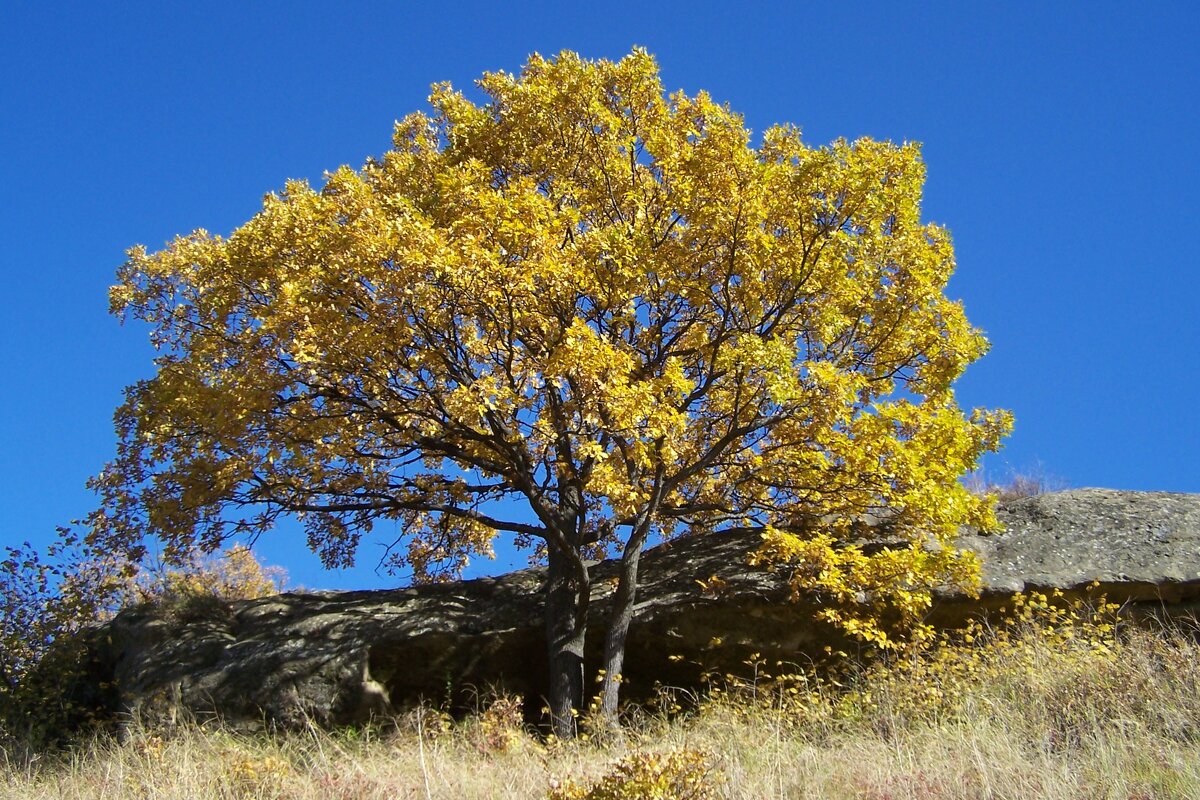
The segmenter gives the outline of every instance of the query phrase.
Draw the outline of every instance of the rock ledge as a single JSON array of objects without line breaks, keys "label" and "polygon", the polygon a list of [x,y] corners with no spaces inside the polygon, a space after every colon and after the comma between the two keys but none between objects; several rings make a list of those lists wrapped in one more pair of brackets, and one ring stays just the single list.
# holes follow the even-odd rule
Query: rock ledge
[{"label": "rock ledge", "polygon": [[[217,716],[232,724],[296,726],[312,722],[326,727],[363,722],[374,714],[391,713],[421,699],[471,705],[473,694],[495,688],[537,698],[546,684],[540,599],[541,570],[529,569],[494,578],[388,591],[289,593],[254,601],[198,607],[172,618],[150,609],[127,611],[89,637],[91,658],[88,679],[69,690],[83,704],[108,714],[174,715],[181,710],[200,719]],[[997,511],[1006,532],[1000,536],[963,531],[962,544],[981,555],[984,584],[979,599],[948,592],[940,595],[930,618],[945,626],[1002,603],[1015,591],[1059,589],[1071,596],[1082,593],[1094,580],[1109,598],[1139,612],[1193,613],[1200,597],[1200,495],[1081,489],[1010,501]],[[727,534],[681,539],[648,551],[643,557],[641,597],[630,636],[625,679],[629,697],[647,694],[656,684],[695,686],[703,669],[739,672],[752,652],[769,661],[801,662],[837,637],[835,631],[812,621],[810,605],[790,602],[784,577],[747,566],[747,556],[760,543],[756,536]],[[607,561],[596,568],[594,645],[616,569]],[[725,581],[720,596],[705,595],[695,581],[715,575]]]}]

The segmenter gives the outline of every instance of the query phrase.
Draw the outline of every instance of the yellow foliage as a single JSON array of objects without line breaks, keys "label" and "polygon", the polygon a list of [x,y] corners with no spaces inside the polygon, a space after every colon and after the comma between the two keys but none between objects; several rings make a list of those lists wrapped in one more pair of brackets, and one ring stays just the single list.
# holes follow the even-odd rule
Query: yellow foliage
[{"label": "yellow foliage", "polygon": [[197,598],[214,598],[227,601],[254,599],[282,592],[286,574],[282,568],[262,565],[250,549],[243,545],[235,545],[217,554],[192,553],[179,564],[171,565],[161,564],[154,567],[140,569],[134,578],[132,586],[127,592],[131,600],[142,602],[174,602]]},{"label": "yellow foliage", "polygon": [[292,765],[284,759],[274,755],[254,756],[239,752],[231,752],[227,754],[225,764],[227,785],[232,791],[235,798],[284,798],[284,782],[294,771]]},{"label": "yellow foliage", "polygon": [[[94,481],[107,500],[98,527],[110,536],[155,531],[177,541],[220,534],[230,522],[215,510],[258,505],[264,514],[240,521],[244,529],[263,530],[280,511],[304,513],[315,545],[332,564],[345,560],[375,518],[403,518],[418,575],[460,566],[468,555],[485,551],[497,528],[467,508],[502,494],[521,494],[541,514],[552,500],[538,469],[581,486],[592,514],[628,519],[656,502],[661,527],[713,525],[736,513],[780,524],[800,513],[850,515],[881,505],[901,510],[900,522],[945,538],[959,522],[989,522],[988,506],[955,482],[1007,429],[1007,414],[960,413],[949,385],[987,344],[942,291],[955,263],[946,232],[919,219],[924,170],[917,145],[860,140],[810,148],[790,126],[770,128],[755,149],[739,116],[704,95],[664,94],[653,58],[638,50],[619,62],[533,56],[520,76],[488,73],[479,82],[491,102],[479,107],[445,84],[434,87],[431,114],[413,114],[396,126],[395,149],[357,171],[342,166],[319,189],[293,181],[227,239],[198,230],[154,254],[134,247],[111,294],[114,311],[149,322],[161,355],[156,377],[131,388],[119,415],[125,453]],[[447,462],[497,480],[488,491],[445,470]],[[420,475],[400,465],[418,455],[433,469]]]},{"label": "yellow foliage", "polygon": [[985,681],[997,682],[1014,673],[1040,674],[1048,671],[1042,666],[1048,654],[1054,654],[1054,670],[1057,679],[1069,684],[1086,676],[1114,655],[1117,606],[1099,598],[1094,606],[1081,601],[1065,602],[1060,594],[1031,593],[1015,595],[1000,617],[991,621],[974,620],[958,630],[926,635],[894,655],[873,664],[861,681],[868,688],[850,693],[840,700],[846,711],[877,703],[884,695],[893,714],[927,717],[964,714],[964,699],[973,687]]},{"label": "yellow foliage", "polygon": [[[310,543],[328,566],[346,565],[378,523],[402,534],[391,560],[423,580],[451,577],[502,533],[560,556],[580,597],[587,594],[587,560],[607,545],[641,548],[648,537],[750,524],[768,532],[760,561],[787,564],[804,588],[859,607],[829,616],[875,642],[888,637],[872,619],[886,611],[911,621],[927,606],[930,585],[970,582],[975,565],[951,547],[959,525],[992,526],[991,498],[972,495],[956,479],[1002,440],[1012,421],[1007,412],[959,409],[951,384],[988,344],[944,290],[956,264],[948,232],[920,218],[925,167],[918,144],[859,140],[812,147],[788,124],[753,137],[739,114],[705,94],[665,93],[654,58],[638,49],[618,62],[533,55],[519,74],[485,73],[480,105],[445,83],[433,86],[429,108],[397,123],[391,150],[358,169],[339,167],[318,187],[292,180],[228,238],[197,229],[156,252],[133,247],[110,294],[114,313],[147,323],[159,354],[156,375],[129,388],[118,413],[119,455],[92,483],[103,505],[91,518],[93,542],[112,552],[137,547],[146,536],[162,536],[176,552],[268,531],[282,513],[301,517]],[[872,554],[858,545],[853,521],[886,508],[894,545]]]},{"label": "yellow foliage", "polygon": [[970,620],[960,628],[938,631],[920,627],[908,641],[872,654],[863,662],[852,661],[846,653],[827,650],[832,658],[817,672],[799,672],[784,664],[768,665],[756,659],[747,663],[755,669],[752,681],[728,676],[713,687],[708,701],[747,715],[765,709],[784,711],[787,721],[799,729],[873,726],[888,735],[900,727],[936,724],[956,720],[972,720],[989,711],[979,705],[1011,700],[1013,705],[1031,704],[1030,691],[1042,695],[1048,712],[1063,716],[1075,702],[1069,696],[1084,691],[1108,665],[1115,665],[1119,646],[1116,633],[1118,606],[1100,597],[1068,600],[1060,593],[1017,593],[998,614]]},{"label": "yellow foliage", "polygon": [[125,554],[104,553],[84,543],[69,529],[60,529],[60,536],[43,555],[27,544],[22,548],[6,547],[7,557],[0,561],[0,739],[7,735],[38,746],[80,733],[94,722],[90,708],[76,708],[65,690],[87,670],[82,630],[111,619],[120,609],[138,603],[164,604],[171,612],[193,609],[192,601],[252,599],[280,592],[285,575],[281,568],[262,566],[246,546],[235,546],[223,552],[205,555],[195,551],[172,566],[161,564],[150,566],[134,564]]},{"label": "yellow foliage", "polygon": [[523,700],[520,696],[502,695],[491,699],[476,721],[473,738],[478,748],[485,753],[500,753],[519,750],[532,742],[525,729],[523,713]]},{"label": "yellow foliage", "polygon": [[604,776],[585,786],[569,779],[553,786],[546,800],[708,800],[719,796],[718,789],[724,778],[713,768],[709,754],[689,749],[684,749],[661,754],[649,752],[639,753],[622,759]]}]

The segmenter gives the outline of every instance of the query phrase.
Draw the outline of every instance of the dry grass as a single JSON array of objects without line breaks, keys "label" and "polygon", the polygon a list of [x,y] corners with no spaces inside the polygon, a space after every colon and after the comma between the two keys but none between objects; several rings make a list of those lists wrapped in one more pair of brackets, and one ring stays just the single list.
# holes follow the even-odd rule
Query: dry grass
[{"label": "dry grass", "polygon": [[963,484],[970,491],[978,495],[991,494],[996,495],[1002,502],[1069,489],[1069,484],[1061,478],[1050,473],[1040,463],[1027,470],[1008,469],[1002,476],[998,477],[982,469],[969,473],[963,477]]},{"label": "dry grass", "polygon": [[1051,611],[1049,602],[1035,597],[1018,606],[1014,625],[961,633],[891,662],[863,668],[839,685],[790,677],[716,691],[696,712],[671,719],[645,711],[624,733],[601,742],[546,743],[520,729],[512,703],[502,702],[478,717],[455,724],[433,711],[414,712],[389,729],[337,734],[315,731],[275,738],[188,727],[167,735],[131,727],[122,740],[99,739],[61,758],[7,763],[0,795],[7,798],[275,798],[325,800],[383,798],[540,798],[568,779],[577,787],[563,797],[671,797],[649,783],[587,795],[586,788],[625,757],[648,759],[649,765],[670,763],[651,754],[683,753],[712,774],[705,792],[686,797],[936,800],[956,798],[1117,798],[1124,800],[1200,797],[1200,649],[1187,631],[1130,632],[1117,639],[1102,619]]}]

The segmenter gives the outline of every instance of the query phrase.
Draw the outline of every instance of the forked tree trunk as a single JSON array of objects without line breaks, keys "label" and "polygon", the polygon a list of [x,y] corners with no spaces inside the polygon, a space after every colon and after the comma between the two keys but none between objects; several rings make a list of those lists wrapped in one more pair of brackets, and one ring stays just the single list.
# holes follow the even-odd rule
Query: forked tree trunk
[{"label": "forked tree trunk", "polygon": [[641,542],[627,548],[622,558],[617,590],[613,600],[613,606],[605,638],[603,673],[601,693],[600,715],[604,725],[614,729],[617,725],[619,697],[628,631],[632,620],[637,590],[638,568],[642,547]]},{"label": "forked tree trunk", "polygon": [[583,703],[584,683],[584,650],[586,635],[587,608],[590,598],[590,586],[577,587],[578,582],[567,557],[551,548],[548,557],[548,581],[546,589],[545,620],[549,670],[549,704],[552,731],[555,736],[565,739],[572,738],[576,732],[576,716]]}]

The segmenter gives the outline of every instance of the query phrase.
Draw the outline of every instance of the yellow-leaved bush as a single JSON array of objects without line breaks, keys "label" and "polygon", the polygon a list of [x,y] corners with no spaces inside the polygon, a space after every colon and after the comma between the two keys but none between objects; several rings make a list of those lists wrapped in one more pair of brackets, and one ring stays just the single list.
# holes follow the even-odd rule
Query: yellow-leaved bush
[{"label": "yellow-leaved bush", "polygon": [[[886,649],[871,650],[855,656],[827,647],[828,657],[813,670],[779,662],[768,663],[755,654],[749,662],[754,678],[711,675],[705,705],[749,718],[765,710],[785,712],[780,721],[815,735],[866,725],[886,735],[947,720],[972,721],[1000,706],[1028,704],[1060,717],[1070,712],[1070,693],[1080,694],[1129,679],[1108,668],[1116,665],[1123,644],[1118,635],[1121,607],[1093,593],[1094,585],[1081,596],[1066,597],[1062,591],[1018,593],[997,610],[968,618],[962,625],[938,630],[920,626],[908,640]],[[1176,629],[1158,640],[1164,650],[1180,631]],[[1137,636],[1149,641],[1156,635],[1143,629]],[[1115,713],[1121,705],[1126,700],[1109,700]]]},{"label": "yellow-leaved bush", "polygon": [[[92,482],[104,501],[92,518],[94,542],[108,549],[138,549],[149,535],[178,550],[269,530],[283,513],[301,517],[311,545],[331,567],[350,563],[361,539],[383,522],[395,564],[426,580],[452,576],[504,534],[548,557],[547,604],[552,713],[561,734],[580,705],[591,557],[615,549],[625,554],[602,664],[606,676],[618,676],[637,586],[637,555],[649,539],[749,525],[764,531],[763,562],[790,566],[798,588],[858,605],[833,617],[868,639],[886,641],[879,612],[914,620],[927,605],[931,585],[970,582],[976,565],[951,547],[959,524],[992,525],[991,499],[970,494],[957,482],[1010,428],[1008,413],[958,408],[951,384],[988,344],[943,291],[956,263],[947,230],[920,219],[924,167],[918,145],[862,140],[810,147],[792,125],[775,126],[753,138],[740,116],[706,94],[665,93],[654,58],[637,49],[618,62],[532,56],[519,74],[488,73],[479,82],[481,105],[446,84],[433,87],[430,109],[397,122],[392,149],[358,169],[336,168],[319,187],[292,180],[228,238],[197,230],[156,251],[132,248],[111,295],[114,313],[148,323],[158,355],[154,377],[131,386],[118,413],[119,455]],[[884,509],[887,515],[887,546],[863,548],[855,521]],[[615,712],[616,683],[605,681],[604,711]]]},{"label": "yellow-leaved bush", "polygon": [[719,796],[720,787],[725,783],[724,776],[713,767],[711,755],[692,749],[681,749],[664,753],[644,752],[632,754],[616,762],[608,772],[591,782],[583,783],[570,779],[555,783],[547,795],[547,800],[713,800]]},{"label": "yellow-leaved bush", "polygon": [[247,545],[236,544],[218,553],[190,552],[180,563],[159,563],[141,567],[135,574],[126,594],[125,603],[138,602],[168,605],[209,598],[221,601],[250,600],[281,593],[286,582],[286,571],[281,567],[263,565]]}]

